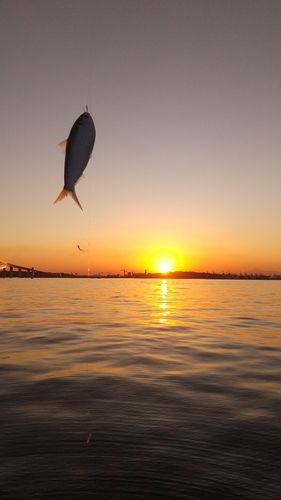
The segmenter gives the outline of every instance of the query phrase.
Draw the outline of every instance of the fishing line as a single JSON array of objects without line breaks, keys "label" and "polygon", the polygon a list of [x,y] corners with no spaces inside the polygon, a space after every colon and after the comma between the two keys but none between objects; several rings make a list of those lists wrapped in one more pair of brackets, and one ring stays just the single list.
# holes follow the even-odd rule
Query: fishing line
[{"label": "fishing line", "polygon": [[[91,243],[92,223],[92,207],[91,203],[93,191],[93,153],[90,158],[86,169],[83,175],[82,181],[86,182],[85,191],[86,195],[85,200],[81,202],[83,209],[83,229],[82,233],[83,237],[79,240],[85,247],[87,254],[87,269],[86,271],[88,278],[91,274],[91,255],[92,247]],[[82,110],[85,112],[89,112],[92,116],[95,124],[95,116],[93,102],[93,85],[94,77],[93,54],[93,34],[92,30],[88,30],[84,40],[85,45],[81,53],[81,58],[84,62],[84,67],[82,73],[84,75],[83,82],[83,91],[81,95],[82,99]]]},{"label": "fishing line", "polygon": [[[93,193],[94,171],[94,161],[93,157],[95,153],[93,153],[90,158],[88,167],[87,172],[88,177],[87,188],[87,247],[88,250],[87,271],[88,278],[91,273],[91,262],[92,244],[91,246],[92,238],[92,205]],[[94,59],[93,57],[94,41],[93,31],[89,29],[88,34],[88,52],[88,62],[87,60],[88,73],[86,94],[87,100],[86,105],[89,111],[92,116],[95,124],[95,113],[93,100],[94,74],[94,67],[93,63]]]}]

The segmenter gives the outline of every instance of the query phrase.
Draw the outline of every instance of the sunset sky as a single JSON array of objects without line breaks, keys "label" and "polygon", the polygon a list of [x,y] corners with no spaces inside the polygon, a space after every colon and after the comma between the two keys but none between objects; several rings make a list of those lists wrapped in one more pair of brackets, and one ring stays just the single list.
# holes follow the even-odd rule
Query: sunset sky
[{"label": "sunset sky", "polygon": [[[0,95],[1,215],[0,260],[51,271],[85,272],[89,264],[91,272],[144,271],[155,271],[160,258],[170,258],[174,269],[247,272],[281,272],[281,69],[280,58],[281,36],[281,0],[44,0],[0,0]],[[84,212],[69,198],[58,204],[52,205],[63,186],[64,154],[55,146],[67,136],[74,121],[87,105],[94,119],[97,135],[93,156],[76,190]],[[87,251],[79,253],[78,244]]]}]

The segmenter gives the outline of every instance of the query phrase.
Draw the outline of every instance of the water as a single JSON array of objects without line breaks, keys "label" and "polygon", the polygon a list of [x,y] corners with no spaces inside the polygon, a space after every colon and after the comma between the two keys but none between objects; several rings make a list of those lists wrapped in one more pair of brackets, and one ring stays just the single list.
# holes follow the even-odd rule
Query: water
[{"label": "water", "polygon": [[281,282],[257,281],[145,280],[14,279],[0,279],[0,361],[1,373],[0,456],[0,499],[115,499],[281,499],[281,493]]}]

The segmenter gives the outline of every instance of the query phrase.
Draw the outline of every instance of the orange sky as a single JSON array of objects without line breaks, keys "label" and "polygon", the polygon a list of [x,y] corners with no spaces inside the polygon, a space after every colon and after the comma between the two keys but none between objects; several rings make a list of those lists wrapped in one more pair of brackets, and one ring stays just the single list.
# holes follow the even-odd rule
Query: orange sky
[{"label": "orange sky", "polygon": [[[268,247],[266,242],[258,240],[254,243],[252,239],[236,241],[234,235],[226,239],[225,233],[221,235],[221,241],[216,234],[213,240],[197,236],[197,240],[192,236],[183,238],[176,235],[146,235],[143,231],[132,235],[129,228],[121,234],[102,239],[98,235],[78,238],[71,238],[42,243],[36,241],[3,248],[1,252],[4,257],[9,257],[9,262],[51,271],[86,273],[89,267],[91,273],[98,272],[111,272],[122,273],[123,268],[128,271],[143,272],[146,268],[148,272],[158,271],[160,262],[168,259],[171,263],[171,270],[183,270],[232,272],[277,272],[281,269],[279,251]],[[80,252],[77,247],[78,243],[86,252]]]}]

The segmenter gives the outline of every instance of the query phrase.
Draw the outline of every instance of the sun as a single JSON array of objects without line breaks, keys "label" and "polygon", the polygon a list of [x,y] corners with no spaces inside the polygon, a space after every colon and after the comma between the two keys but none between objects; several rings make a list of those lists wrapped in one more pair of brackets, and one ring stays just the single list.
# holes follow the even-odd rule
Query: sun
[{"label": "sun", "polygon": [[157,245],[153,246],[147,249],[143,259],[143,265],[146,270],[148,269],[151,274],[159,273],[164,276],[168,274],[176,271],[182,268],[184,262],[183,255],[181,250],[176,248],[176,246],[171,244],[163,246]]},{"label": "sun", "polygon": [[175,266],[174,260],[170,257],[160,257],[156,259],[155,260],[155,266],[158,272],[165,274],[171,272],[174,268],[174,264]]}]

